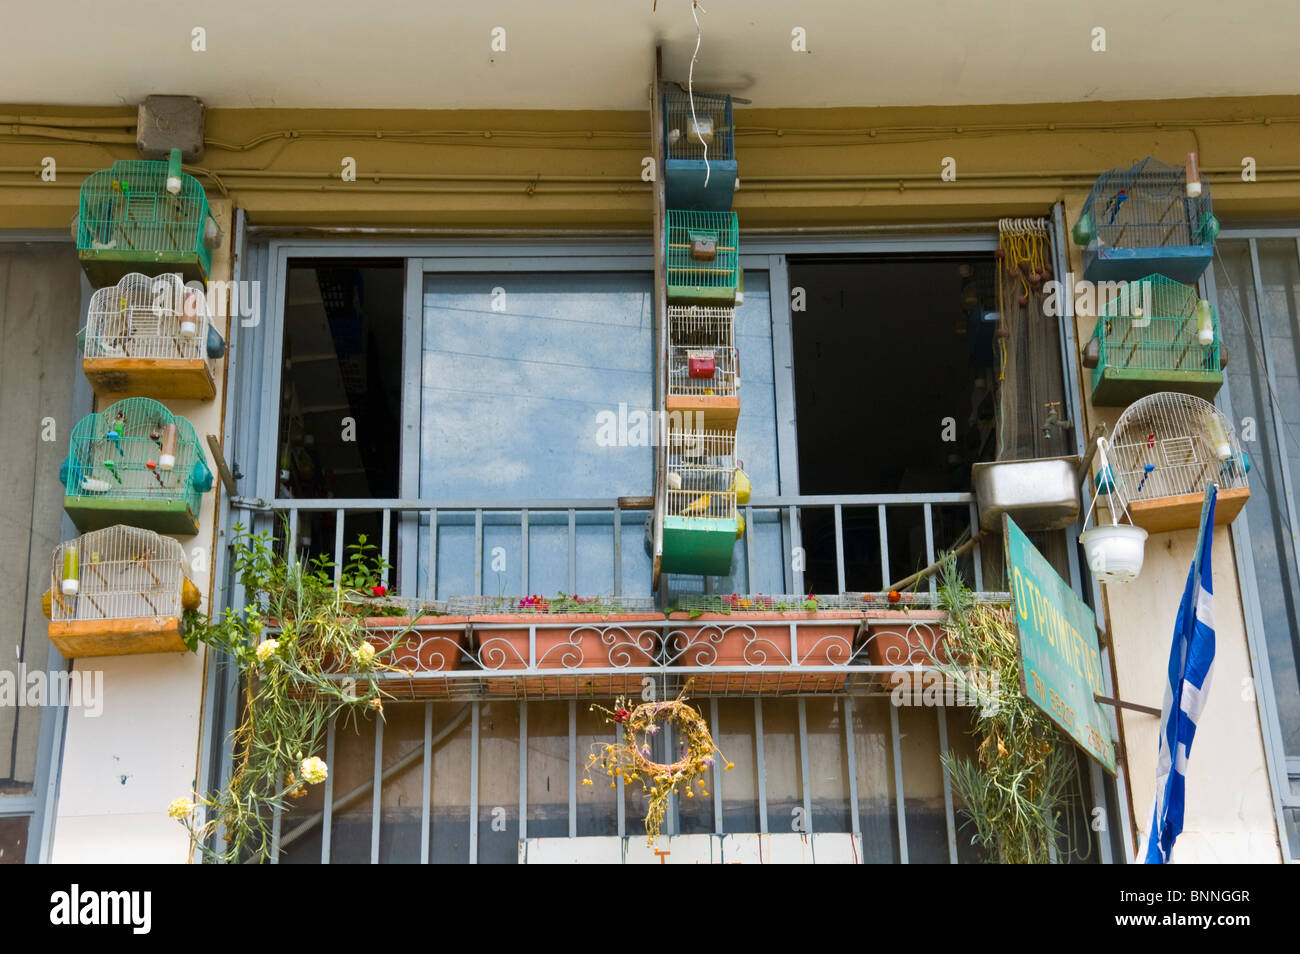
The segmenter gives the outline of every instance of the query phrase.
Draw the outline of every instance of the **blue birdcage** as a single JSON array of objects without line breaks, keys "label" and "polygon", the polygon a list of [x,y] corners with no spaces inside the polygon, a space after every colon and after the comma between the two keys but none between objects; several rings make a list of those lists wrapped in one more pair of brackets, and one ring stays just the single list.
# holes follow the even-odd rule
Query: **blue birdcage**
[{"label": "blue birdcage", "polygon": [[213,477],[189,420],[174,415],[166,406],[149,398],[126,398],[80,420],[72,432],[69,454],[59,474],[66,489],[64,507],[76,527],[84,532],[121,523],[164,533],[190,535],[197,533],[202,494],[213,488]]},{"label": "blue birdcage", "polygon": [[1213,215],[1209,185],[1189,176],[1187,168],[1171,166],[1149,157],[1126,169],[1112,169],[1101,175],[1092,188],[1073,230],[1074,242],[1083,248],[1084,277],[1090,281],[1134,280],[1157,272],[1177,281],[1195,282],[1213,257],[1213,243],[1219,232],[1219,222]]},{"label": "blue birdcage", "polygon": [[665,89],[663,101],[665,156],[665,183],[667,204],[673,208],[714,211],[731,210],[737,176],[731,96],[724,94],[689,93],[676,86]]},{"label": "blue birdcage", "polygon": [[211,263],[211,250],[221,235],[202,187],[195,177],[179,172],[179,159],[173,169],[167,161],[122,160],[89,175],[81,186],[76,231],[78,256],[92,285],[99,287],[113,284],[130,271],[151,275],[178,272],[187,280],[206,281]]}]

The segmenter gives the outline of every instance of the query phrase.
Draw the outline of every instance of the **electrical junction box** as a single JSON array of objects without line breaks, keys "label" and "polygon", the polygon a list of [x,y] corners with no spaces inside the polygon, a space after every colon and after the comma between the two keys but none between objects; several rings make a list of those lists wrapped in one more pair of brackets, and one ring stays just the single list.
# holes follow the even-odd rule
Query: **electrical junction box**
[{"label": "electrical junction box", "polygon": [[153,160],[166,160],[172,148],[181,148],[183,161],[193,163],[204,156],[204,126],[205,106],[197,97],[177,95],[150,95],[139,105],[137,125],[137,147],[143,158]]}]

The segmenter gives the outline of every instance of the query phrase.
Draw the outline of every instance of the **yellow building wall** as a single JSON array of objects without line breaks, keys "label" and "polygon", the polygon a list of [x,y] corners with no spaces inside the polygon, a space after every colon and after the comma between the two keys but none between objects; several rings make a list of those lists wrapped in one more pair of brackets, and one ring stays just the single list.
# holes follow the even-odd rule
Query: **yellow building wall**
[{"label": "yellow building wall", "polygon": [[[1176,163],[1194,149],[1213,188],[1216,213],[1225,224],[1300,220],[1300,97],[978,107],[736,111],[740,186],[735,203],[744,230],[835,230],[1042,215],[1063,200],[1070,225],[1098,173],[1152,155]],[[547,232],[601,228],[650,233],[650,186],[640,175],[650,147],[647,113],[215,109],[207,114],[207,155],[188,170],[203,181],[228,227],[233,207],[243,208],[252,225],[323,230],[362,227],[457,231]],[[184,859],[181,830],[161,814],[166,802],[192,785],[201,708],[202,660],[125,659],[112,664],[103,724],[68,735],[55,860],[88,860],[108,856],[117,841],[104,830],[130,822],[144,857]],[[1243,682],[1251,673],[1228,529],[1214,537],[1218,648],[1214,687],[1192,757],[1186,827],[1178,848],[1178,860],[1278,861],[1280,854],[1255,702],[1243,699]],[[0,105],[0,229],[66,227],[75,211],[83,176],[117,158],[134,158],[134,110]],[[1172,624],[1195,541],[1194,531],[1152,536],[1140,581],[1106,593],[1119,696],[1158,707]],[[1127,712],[1122,718],[1133,813],[1145,831],[1153,793],[1157,719]],[[116,781],[116,749],[128,743],[141,766],[147,750],[170,766],[142,787]],[[194,409],[199,434],[219,433],[222,395],[215,404]],[[1085,424],[1112,423],[1117,412],[1087,406]],[[210,540],[214,529],[209,496],[198,541]],[[1091,334],[1091,317],[1078,317],[1075,338],[1082,345]],[[229,276],[228,251],[213,258],[216,277]],[[355,160],[356,182],[339,179],[347,157]],[[1246,157],[1255,161],[1257,181],[1242,181]],[[47,156],[57,163],[53,182],[40,177]],[[955,160],[956,181],[941,179],[948,158]],[[1071,265],[1081,274],[1078,251],[1071,249]]]}]

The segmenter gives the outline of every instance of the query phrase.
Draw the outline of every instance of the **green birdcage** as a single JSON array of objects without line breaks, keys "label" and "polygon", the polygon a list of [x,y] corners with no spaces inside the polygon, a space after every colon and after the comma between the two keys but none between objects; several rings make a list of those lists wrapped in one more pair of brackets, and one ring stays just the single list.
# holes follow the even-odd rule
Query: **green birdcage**
[{"label": "green birdcage", "polygon": [[1091,367],[1093,403],[1098,406],[1123,406],[1154,392],[1181,392],[1212,400],[1223,383],[1220,334],[1216,309],[1193,288],[1158,273],[1119,286],[1111,299],[1100,305],[1093,338],[1085,352],[1085,364]]},{"label": "green birdcage", "polygon": [[192,176],[181,172],[178,155],[171,161],[124,160],[115,162],[111,168],[92,173],[82,184],[76,230],[78,255],[93,286],[100,287],[113,284],[129,272],[151,275],[180,271],[185,280],[206,281],[211,266],[211,248],[219,242],[220,232],[200,183]]},{"label": "green birdcage", "polygon": [[668,210],[666,234],[667,296],[670,301],[723,305],[735,304],[738,281],[738,216],[733,212],[716,212]]},{"label": "green birdcage", "polygon": [[78,529],[84,532],[122,523],[164,533],[190,535],[197,533],[202,494],[213,488],[213,478],[191,424],[152,399],[135,397],[122,400],[82,419],[73,430],[69,453],[59,473],[65,488],[65,509]]},{"label": "green birdcage", "polygon": [[735,434],[715,431],[684,431],[673,429],[668,433],[666,505],[663,518],[663,541],[662,568],[663,572],[720,576],[729,576],[735,544],[742,532],[738,507],[738,466],[735,456]]}]

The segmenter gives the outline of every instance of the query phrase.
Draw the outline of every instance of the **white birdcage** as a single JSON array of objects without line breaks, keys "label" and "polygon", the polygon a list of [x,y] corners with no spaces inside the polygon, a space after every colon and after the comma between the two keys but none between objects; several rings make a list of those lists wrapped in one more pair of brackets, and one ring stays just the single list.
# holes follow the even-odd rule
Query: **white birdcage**
[{"label": "white birdcage", "polygon": [[206,344],[209,316],[205,295],[198,290],[186,287],[180,274],[166,274],[153,277],[131,272],[115,285],[97,290],[92,297],[87,319],[84,357],[206,359]]},{"label": "white birdcage", "polygon": [[1117,422],[1110,442],[1112,467],[1119,491],[1127,502],[1188,494],[1201,494],[1206,481],[1213,481],[1221,490],[1247,487],[1246,468],[1232,425],[1212,404],[1195,396],[1164,391],[1138,400],[1123,413]]},{"label": "white birdcage", "polygon": [[1128,407],[1117,421],[1109,445],[1114,490],[1127,503],[1134,523],[1156,532],[1197,526],[1205,485],[1211,481],[1218,487],[1219,500],[1216,522],[1228,523],[1241,509],[1249,495],[1247,479],[1250,461],[1241,449],[1231,423],[1209,402],[1189,394],[1162,392],[1142,398]]},{"label": "white birdcage", "polygon": [[204,291],[184,284],[181,273],[149,276],[133,272],[122,277],[118,284],[97,290],[91,298],[83,344],[83,369],[95,390],[101,397],[144,396],[209,400],[215,396],[214,377],[216,360],[225,352],[224,340],[214,326]]},{"label": "white birdcage", "polygon": [[729,397],[736,395],[739,387],[738,355],[734,338],[734,307],[691,306],[672,306],[668,308],[669,337],[668,394],[672,396]]},{"label": "white birdcage", "polygon": [[668,434],[667,457],[667,491],[666,514],[671,517],[728,519],[733,521],[737,516],[737,483],[738,465],[735,454],[735,434],[726,432],[669,430]]},{"label": "white birdcage", "polygon": [[118,525],[84,534],[55,548],[51,564],[51,620],[57,622],[125,620],[181,616],[187,580],[181,544],[176,540],[140,528]]}]

